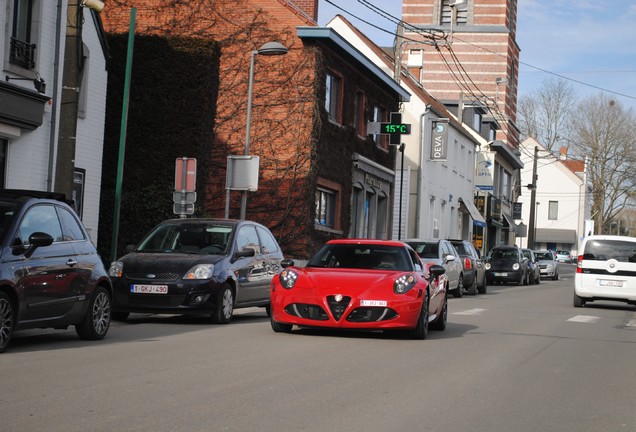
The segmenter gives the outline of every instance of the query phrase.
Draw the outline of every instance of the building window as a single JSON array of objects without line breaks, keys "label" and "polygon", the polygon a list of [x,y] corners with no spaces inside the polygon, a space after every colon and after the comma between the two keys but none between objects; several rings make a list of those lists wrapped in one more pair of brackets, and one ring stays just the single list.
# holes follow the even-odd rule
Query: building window
[{"label": "building window", "polygon": [[501,189],[501,196],[504,202],[511,202],[511,194],[512,176],[509,172],[502,168]]},{"label": "building window", "polygon": [[32,28],[33,0],[14,0],[13,5],[13,19],[11,36],[10,41],[10,62],[26,69],[33,69],[35,66],[35,51],[36,45],[31,41],[32,33]]},{"label": "building window", "polygon": [[473,114],[473,123],[472,127],[476,132],[481,133],[482,127],[482,116],[480,112],[474,111]]},{"label": "building window", "polygon": [[341,123],[341,115],[340,111],[342,92],[342,79],[339,77],[331,73],[327,73],[326,78],[325,108],[328,114],[329,119],[339,123]]},{"label": "building window", "polygon": [[451,21],[453,25],[466,25],[468,22],[468,12],[467,1],[459,4],[459,6],[450,6],[458,2],[455,0],[441,0],[440,23],[442,25],[451,25]]},{"label": "building window", "polygon": [[[382,122],[386,121],[386,110],[379,106],[375,105],[373,108],[373,122]],[[379,134],[375,134],[373,139],[377,146],[384,147],[382,148],[387,148],[387,136]]]},{"label": "building window", "polygon": [[366,136],[365,110],[365,96],[363,92],[357,92],[354,102],[354,113],[353,126],[356,130],[359,136]]},{"label": "building window", "polygon": [[548,212],[548,219],[551,220],[557,220],[558,218],[558,201],[549,201]]},{"label": "building window", "polygon": [[322,188],[318,188],[316,192],[316,215],[315,222],[316,224],[333,228],[335,223],[335,218],[336,196],[335,192]]},{"label": "building window", "polygon": [[339,230],[341,225],[340,220],[340,207],[341,187],[338,183],[321,178],[318,178],[315,196],[315,225],[329,228]]}]

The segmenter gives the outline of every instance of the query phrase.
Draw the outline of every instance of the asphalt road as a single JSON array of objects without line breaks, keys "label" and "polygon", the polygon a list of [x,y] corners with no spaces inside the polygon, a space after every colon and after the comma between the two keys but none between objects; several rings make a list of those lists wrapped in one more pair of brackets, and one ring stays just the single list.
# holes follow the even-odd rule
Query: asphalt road
[{"label": "asphalt road", "polygon": [[106,339],[98,342],[79,341],[72,328],[65,331],[42,330],[18,333],[8,351],[0,356],[0,431],[365,431],[514,432],[557,431],[636,431],[634,392],[636,385],[636,308],[618,303],[592,304],[578,310],[572,306],[573,265],[562,265],[561,279],[532,286],[490,286],[487,294],[449,300],[449,323],[445,332],[431,332],[427,340],[417,341],[398,336],[369,333],[296,330],[291,334],[273,334],[263,309],[240,310],[229,325],[212,325],[206,319],[169,316],[135,315],[126,323],[114,323]]}]

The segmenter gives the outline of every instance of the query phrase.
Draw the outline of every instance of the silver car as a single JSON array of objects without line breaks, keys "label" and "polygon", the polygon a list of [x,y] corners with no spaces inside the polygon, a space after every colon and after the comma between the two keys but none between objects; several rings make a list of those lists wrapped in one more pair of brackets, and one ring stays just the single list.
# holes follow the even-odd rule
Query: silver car
[{"label": "silver car", "polygon": [[548,278],[555,280],[559,280],[559,268],[553,252],[548,250],[534,250],[533,252],[539,266],[540,272],[541,277]]},{"label": "silver car", "polygon": [[426,240],[420,239],[409,239],[404,241],[412,247],[418,254],[424,263],[431,263],[443,266],[445,269],[445,274],[448,279],[448,285],[447,290],[452,293],[454,297],[462,297],[464,289],[463,284],[463,268],[460,256],[455,248],[449,241],[441,239]]}]

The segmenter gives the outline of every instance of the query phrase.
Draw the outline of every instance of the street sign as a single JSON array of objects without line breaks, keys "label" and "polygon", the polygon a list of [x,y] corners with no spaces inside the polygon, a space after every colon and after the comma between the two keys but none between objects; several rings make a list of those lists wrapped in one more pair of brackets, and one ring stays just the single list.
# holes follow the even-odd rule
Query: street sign
[{"label": "street sign", "polygon": [[179,191],[194,192],[196,189],[196,159],[183,157],[184,158],[177,158],[175,162],[175,191]]},{"label": "street sign", "polygon": [[174,191],[173,194],[173,202],[175,203],[179,203],[183,202],[188,203],[195,203],[197,198],[197,196],[196,192],[190,192]]},{"label": "street sign", "polygon": [[194,204],[192,203],[176,203],[176,201],[173,205],[173,213],[177,215],[192,215],[194,212]]}]

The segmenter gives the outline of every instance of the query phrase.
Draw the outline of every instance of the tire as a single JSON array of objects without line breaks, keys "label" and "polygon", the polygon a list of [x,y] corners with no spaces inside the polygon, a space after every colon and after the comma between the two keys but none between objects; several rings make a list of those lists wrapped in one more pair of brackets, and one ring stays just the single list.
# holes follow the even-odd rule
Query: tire
[{"label": "tire", "polygon": [[521,286],[522,285],[527,285],[526,279],[527,281],[527,275],[522,273],[520,278],[517,282],[517,285]]},{"label": "tire", "polygon": [[423,301],[421,309],[417,323],[415,327],[411,332],[411,337],[414,339],[423,340],[427,338],[429,326],[428,320],[429,316],[429,297],[427,292]]},{"label": "tire", "polygon": [[281,323],[275,321],[270,317],[270,323],[273,331],[277,333],[291,333],[291,332],[293,325],[289,324]]},{"label": "tire", "polygon": [[553,279],[554,281],[555,279],[555,281],[559,279],[558,271],[556,271],[554,276]]},{"label": "tire", "polygon": [[529,283],[530,285],[534,285],[536,284],[536,280],[534,271],[530,274],[529,275]]},{"label": "tire", "polygon": [[460,274],[457,287],[454,291],[453,289],[453,297],[456,298],[461,298],[463,295],[463,275]]},{"label": "tire", "polygon": [[478,293],[481,294],[486,294],[488,285],[487,279],[485,276],[482,284],[479,288],[478,286]]},{"label": "tire", "polygon": [[108,331],[111,321],[111,299],[109,293],[104,287],[98,286],[95,291],[88,308],[85,316],[81,323],[75,325],[76,332],[80,339],[87,340],[100,340],[104,338]]},{"label": "tire", "polygon": [[0,291],[0,353],[4,352],[7,348],[11,340],[15,326],[16,320],[16,313],[14,306],[9,297],[6,293]]},{"label": "tire", "polygon": [[586,302],[585,301],[585,300],[574,293],[573,300],[573,306],[579,308],[584,306]]},{"label": "tire", "polygon": [[446,295],[444,297],[444,302],[441,313],[437,318],[436,321],[430,324],[429,328],[434,330],[441,331],[445,330],[447,324],[448,314],[448,299]]},{"label": "tire", "polygon": [[264,307],[267,317],[271,317],[271,304],[269,304]]},{"label": "tire", "polygon": [[127,317],[128,319],[129,313],[127,312],[111,312],[111,319],[115,321],[126,321]]},{"label": "tire", "polygon": [[477,276],[475,272],[472,283],[470,286],[466,287],[466,293],[469,295],[476,295],[477,293]]},{"label": "tire", "polygon": [[539,275],[535,280],[536,284],[540,284],[541,282],[541,276]]},{"label": "tire", "polygon": [[222,324],[226,324],[230,322],[232,317],[233,312],[234,298],[232,287],[228,284],[224,284],[219,291],[216,301],[216,309],[212,314],[212,318],[215,323]]}]

